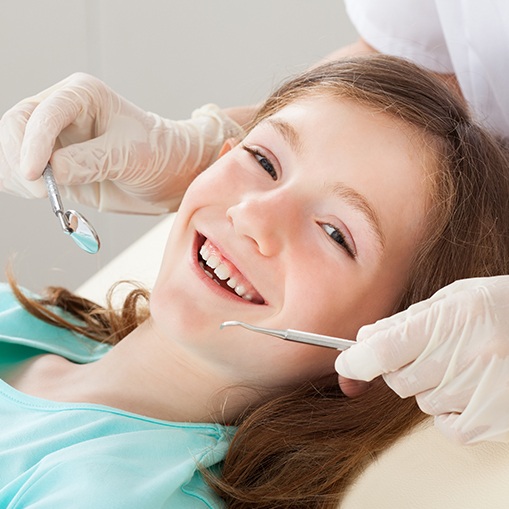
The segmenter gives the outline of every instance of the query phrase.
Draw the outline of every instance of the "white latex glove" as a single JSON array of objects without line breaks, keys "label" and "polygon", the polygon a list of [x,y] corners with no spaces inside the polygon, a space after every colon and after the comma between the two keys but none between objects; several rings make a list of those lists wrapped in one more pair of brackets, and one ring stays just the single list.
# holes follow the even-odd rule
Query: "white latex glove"
[{"label": "white latex glove", "polygon": [[336,369],[341,376],[351,379],[369,381],[382,374],[386,383],[401,397],[415,396],[419,406],[425,413],[435,416],[435,425],[447,436],[462,443],[473,443],[481,441],[498,441],[509,442],[509,276],[460,280],[442,289],[429,299],[411,306],[403,312],[361,328],[357,336],[358,343],[340,355],[336,362]]},{"label": "white latex glove", "polygon": [[191,120],[172,121],[142,110],[117,94],[101,81],[87,74],[76,73],[35,96],[21,101],[4,115],[0,122],[0,190],[28,198],[46,197],[46,189],[40,177],[48,161],[51,162],[55,178],[64,197],[104,210],[155,214],[174,210],[192,179],[212,163],[226,139],[242,136],[242,129],[214,105],[207,105],[193,112]]}]

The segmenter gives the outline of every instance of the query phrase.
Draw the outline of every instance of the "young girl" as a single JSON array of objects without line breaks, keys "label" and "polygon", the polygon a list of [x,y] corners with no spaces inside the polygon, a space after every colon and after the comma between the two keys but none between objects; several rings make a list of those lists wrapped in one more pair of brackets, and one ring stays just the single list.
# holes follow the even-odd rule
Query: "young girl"
[{"label": "young girl", "polygon": [[380,382],[356,400],[342,398],[334,369],[335,351],[290,343],[238,329],[218,329],[224,320],[238,320],[273,328],[294,328],[353,339],[361,326],[406,308],[459,278],[507,273],[509,269],[509,220],[507,160],[496,141],[471,122],[463,105],[435,80],[413,65],[386,56],[337,62],[314,69],[282,86],[262,107],[252,129],[240,143],[227,143],[219,160],[191,184],[181,204],[147,308],[140,302],[149,295],[135,289],[119,314],[102,309],[61,289],[50,289],[45,300],[25,295],[13,284],[14,296],[5,288],[1,296],[0,439],[0,499],[6,507],[184,508],[188,507],[277,508],[335,507],[362,467],[423,418],[413,401],[401,400]]}]

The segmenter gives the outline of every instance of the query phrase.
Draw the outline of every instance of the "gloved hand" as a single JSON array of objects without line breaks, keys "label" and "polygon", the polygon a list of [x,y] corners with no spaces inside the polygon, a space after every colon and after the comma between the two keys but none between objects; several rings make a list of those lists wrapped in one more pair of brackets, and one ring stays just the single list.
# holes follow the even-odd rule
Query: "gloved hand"
[{"label": "gloved hand", "polygon": [[46,189],[40,176],[49,160],[62,196],[104,210],[138,213],[160,213],[175,209],[187,187],[194,177],[213,162],[226,138],[242,136],[242,129],[213,105],[207,105],[193,112],[191,120],[172,121],[142,110],[120,96],[98,79],[83,73],[76,73],[35,96],[21,101],[4,115],[0,122],[0,190],[30,198],[46,196]]},{"label": "gloved hand", "polygon": [[339,374],[350,379],[370,381],[381,374],[386,382],[400,397],[415,396],[419,406],[425,413],[435,416],[435,425],[447,436],[462,443],[473,443],[481,441],[498,441],[509,442],[509,276],[460,280],[442,289],[429,299],[411,306],[403,312],[361,328],[357,337],[358,343],[340,355],[335,364]]}]

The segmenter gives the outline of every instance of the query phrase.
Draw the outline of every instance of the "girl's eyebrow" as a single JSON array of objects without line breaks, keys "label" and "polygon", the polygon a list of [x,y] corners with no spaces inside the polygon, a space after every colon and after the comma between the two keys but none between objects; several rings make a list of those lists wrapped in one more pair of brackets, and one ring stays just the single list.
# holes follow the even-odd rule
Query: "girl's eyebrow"
[{"label": "girl's eyebrow", "polygon": [[280,119],[270,117],[265,121],[269,124],[277,131],[278,131],[289,145],[292,150],[298,155],[300,154],[302,147],[301,139],[299,134],[297,130],[289,123]]},{"label": "girl's eyebrow", "polygon": [[374,234],[379,244],[380,251],[384,251],[386,242],[379,216],[376,211],[366,198],[355,190],[342,182],[337,182],[326,185],[326,191],[330,194],[335,195],[346,201],[350,206],[363,215],[371,230]]}]

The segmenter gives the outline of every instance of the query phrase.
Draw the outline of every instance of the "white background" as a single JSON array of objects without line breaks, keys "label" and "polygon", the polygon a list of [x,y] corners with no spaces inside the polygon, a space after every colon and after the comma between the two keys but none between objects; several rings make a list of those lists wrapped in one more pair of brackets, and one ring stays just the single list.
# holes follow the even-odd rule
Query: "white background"
[{"label": "white background", "polygon": [[[0,0],[0,51],[1,75],[0,114],[22,99],[38,92],[76,71],[85,71],[100,77],[117,91],[141,107],[173,119],[188,118],[193,109],[209,102],[225,107],[252,103],[264,98],[282,79],[302,70],[335,49],[356,40],[356,35],[339,0],[141,0]],[[7,262],[12,259],[16,277],[21,284],[37,291],[48,285],[63,285],[71,289],[75,288],[162,218],[100,213],[80,205],[64,201],[65,208],[74,208],[84,214],[99,232],[103,247],[98,255],[85,254],[62,232],[47,200],[27,200],[0,193],[1,242],[0,247],[0,281]]]}]

